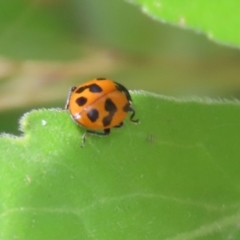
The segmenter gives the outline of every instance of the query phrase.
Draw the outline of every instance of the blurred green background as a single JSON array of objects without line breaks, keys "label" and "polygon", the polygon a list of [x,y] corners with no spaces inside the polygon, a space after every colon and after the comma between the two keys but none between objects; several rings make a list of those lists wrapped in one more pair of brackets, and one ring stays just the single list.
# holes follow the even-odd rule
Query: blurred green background
[{"label": "blurred green background", "polygon": [[70,87],[96,77],[107,77],[123,84],[130,89],[141,89],[165,95],[184,97],[194,96],[232,99],[240,97],[240,67],[240,50],[208,40],[203,34],[155,21],[144,14],[139,8],[123,0],[63,0],[1,0],[0,8],[0,132],[5,132],[18,134],[18,119],[25,112],[34,108],[53,107],[63,107]]}]

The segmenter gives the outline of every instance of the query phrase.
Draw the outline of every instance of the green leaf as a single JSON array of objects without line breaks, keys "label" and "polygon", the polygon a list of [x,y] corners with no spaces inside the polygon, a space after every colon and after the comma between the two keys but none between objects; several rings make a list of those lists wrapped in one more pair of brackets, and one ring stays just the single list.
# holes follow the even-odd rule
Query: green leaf
[{"label": "green leaf", "polygon": [[35,110],[25,115],[21,120],[21,127],[25,135],[19,138],[4,134],[0,139],[0,239],[22,239],[26,240],[59,239],[89,239],[108,240],[159,239],[177,240],[200,239],[240,239],[239,227],[240,215],[239,201],[240,195],[239,187],[240,177],[239,171],[240,113],[240,102],[232,102],[196,99],[191,101],[174,99],[141,92],[133,92],[135,112],[142,123],[135,125],[127,121],[122,129],[113,129],[111,135],[107,137],[88,135],[85,147],[81,148],[81,136],[85,130],[76,125],[71,119],[68,112],[60,109],[45,109]]},{"label": "green leaf", "polygon": [[153,18],[162,21],[166,21],[175,25],[183,27],[195,29],[204,33],[211,39],[222,42],[235,45],[240,45],[240,32],[236,30],[240,24],[239,10],[240,6],[240,2],[236,0],[222,1],[214,1],[192,0],[170,0],[130,0],[130,2],[135,3],[141,6],[142,11]]}]

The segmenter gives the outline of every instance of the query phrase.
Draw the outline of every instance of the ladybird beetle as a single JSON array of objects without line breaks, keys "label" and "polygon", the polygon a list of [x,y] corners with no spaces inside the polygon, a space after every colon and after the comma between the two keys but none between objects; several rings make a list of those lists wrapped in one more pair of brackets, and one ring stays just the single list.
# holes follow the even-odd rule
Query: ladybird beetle
[{"label": "ladybird beetle", "polygon": [[[120,127],[123,125],[123,121],[126,117],[128,112],[131,112],[130,121],[137,124],[140,121],[133,119],[135,115],[135,111],[132,107],[132,99],[130,94],[128,90],[122,85],[118,83],[105,78],[97,78],[80,85],[80,86],[71,88],[65,107],[65,109],[69,109],[72,119],[82,126],[86,128],[86,132],[82,135],[82,146],[84,146],[85,141],[87,133],[93,134],[101,136],[105,136],[110,134],[110,129],[114,127]],[[103,132],[99,132],[98,130],[103,130]]]}]

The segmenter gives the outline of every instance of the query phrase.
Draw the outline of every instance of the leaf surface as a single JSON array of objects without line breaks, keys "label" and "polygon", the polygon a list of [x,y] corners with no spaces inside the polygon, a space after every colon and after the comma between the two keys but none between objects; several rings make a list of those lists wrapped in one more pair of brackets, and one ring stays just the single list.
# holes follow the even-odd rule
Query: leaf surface
[{"label": "leaf surface", "polygon": [[239,169],[240,115],[240,106],[238,102],[223,102],[211,100],[179,100],[155,95],[144,92],[132,93],[137,116],[141,122],[138,126],[127,121],[122,129],[113,129],[109,137],[100,137],[88,135],[85,147],[81,148],[81,136],[84,131],[71,120],[68,112],[60,109],[39,109],[26,114],[21,121],[21,126],[25,136],[17,137],[2,135],[0,139],[0,238],[32,240],[49,239],[127,239],[165,239],[169,240],[204,239],[236,239],[240,237],[238,226],[240,219],[239,203],[240,193],[239,185],[240,179]]}]

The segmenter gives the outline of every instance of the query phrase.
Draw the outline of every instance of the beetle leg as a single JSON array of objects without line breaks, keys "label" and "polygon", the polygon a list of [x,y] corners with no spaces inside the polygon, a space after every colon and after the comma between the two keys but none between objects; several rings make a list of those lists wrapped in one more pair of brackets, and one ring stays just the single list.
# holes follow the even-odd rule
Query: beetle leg
[{"label": "beetle leg", "polygon": [[130,118],[130,121],[134,123],[139,123],[139,119],[133,119],[135,115],[135,111],[130,105],[128,111],[133,113],[131,114]]},{"label": "beetle leg", "polygon": [[86,131],[82,136],[82,145],[80,146],[84,147],[86,140],[87,133],[100,136],[106,136],[110,134],[110,128],[107,128],[106,130],[105,128],[103,132],[101,132],[90,130],[86,130]]},{"label": "beetle leg", "polygon": [[121,122],[121,123],[113,127],[115,128],[119,128],[123,126],[124,124],[124,122]]},{"label": "beetle leg", "polygon": [[65,106],[64,110],[65,108],[65,110],[69,108],[69,101],[71,96],[73,92],[76,88],[75,86],[74,86],[70,88],[67,99]]}]

